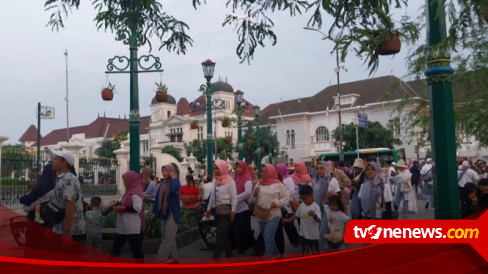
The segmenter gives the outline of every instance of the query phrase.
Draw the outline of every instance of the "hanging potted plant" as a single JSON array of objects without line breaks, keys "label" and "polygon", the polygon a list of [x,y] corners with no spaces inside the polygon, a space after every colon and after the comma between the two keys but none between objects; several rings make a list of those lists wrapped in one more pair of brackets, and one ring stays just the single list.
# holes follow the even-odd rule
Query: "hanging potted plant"
[{"label": "hanging potted plant", "polygon": [[196,129],[198,128],[198,124],[197,120],[194,120],[190,121],[190,128],[192,129]]},{"label": "hanging potted plant", "polygon": [[168,93],[168,87],[164,84],[161,82],[155,82],[157,88],[156,91],[156,98],[158,102],[166,102],[168,98],[167,91]]},{"label": "hanging potted plant", "polygon": [[230,123],[234,120],[232,118],[225,116],[220,119],[220,120],[222,124],[222,127],[227,128],[225,127],[229,127]]},{"label": "hanging potted plant", "polygon": [[392,55],[400,52],[401,48],[400,33],[396,32],[390,37],[384,37],[381,43],[378,47],[378,54],[381,55]]},{"label": "hanging potted plant", "polygon": [[232,137],[230,136],[226,136],[225,138],[226,142],[230,144],[231,142],[232,144]]},{"label": "hanging potted plant", "polygon": [[107,87],[103,87],[101,93],[102,99],[105,101],[111,101],[113,99],[114,93],[115,85],[113,85],[109,82],[108,86]]}]

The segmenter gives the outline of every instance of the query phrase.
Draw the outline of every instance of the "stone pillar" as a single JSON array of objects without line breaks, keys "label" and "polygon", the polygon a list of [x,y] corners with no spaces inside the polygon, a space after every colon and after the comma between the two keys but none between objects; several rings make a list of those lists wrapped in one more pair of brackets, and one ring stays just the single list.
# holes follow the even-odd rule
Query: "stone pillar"
[{"label": "stone pillar", "polygon": [[61,146],[64,150],[72,152],[74,156],[75,161],[74,163],[74,167],[76,172],[79,173],[80,170],[79,165],[80,154],[80,150],[85,147],[84,144],[82,144],[78,142],[74,142],[70,143],[66,143],[61,145]]},{"label": "stone pillar", "polygon": [[0,191],[2,186],[1,181],[2,176],[1,169],[2,171],[1,166],[2,152],[3,142],[4,142],[10,138],[4,136],[0,136]]},{"label": "stone pillar", "polygon": [[196,161],[197,159],[194,155],[193,157],[193,153],[190,153],[192,154],[185,159],[188,161],[189,165],[192,169],[193,170],[195,171],[193,172],[197,172],[196,169]]},{"label": "stone pillar", "polygon": [[182,185],[186,185],[186,177],[188,174],[188,170],[189,164],[186,160],[186,157],[180,164],[180,169],[181,167],[180,174],[180,181]]},{"label": "stone pillar", "polygon": [[156,162],[156,166],[154,172],[155,176],[161,179],[162,177],[163,179],[161,168],[165,163],[161,162],[160,158],[161,160],[162,150],[163,146],[159,144],[154,144],[156,145],[151,146],[150,150],[150,154],[154,157]]},{"label": "stone pillar", "polygon": [[128,156],[130,151],[128,150],[129,141],[124,141],[120,149],[113,151],[116,155],[118,166],[116,173],[116,182],[118,191],[120,194],[125,193],[125,187],[123,183],[122,176],[122,174],[129,170],[129,163]]}]

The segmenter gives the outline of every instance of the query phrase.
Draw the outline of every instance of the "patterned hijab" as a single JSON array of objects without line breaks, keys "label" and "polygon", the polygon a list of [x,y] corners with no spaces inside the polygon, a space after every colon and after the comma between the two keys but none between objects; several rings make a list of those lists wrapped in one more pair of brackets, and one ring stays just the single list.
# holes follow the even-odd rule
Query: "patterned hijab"
[{"label": "patterned hijab", "polygon": [[302,161],[298,161],[296,164],[295,173],[292,175],[291,176],[295,184],[298,185],[302,183],[312,182],[312,179],[308,173],[308,170],[304,162]]},{"label": "patterned hijab", "polygon": [[215,164],[218,168],[220,172],[220,175],[216,175],[214,171],[214,176],[215,180],[219,186],[224,185],[232,181],[233,180],[229,173],[229,167],[227,162],[222,160],[217,160],[215,163]]},{"label": "patterned hijab", "polygon": [[278,169],[281,171],[281,175],[283,180],[289,177],[290,175],[289,176],[287,165],[283,163],[279,163],[281,164],[277,164],[276,167]]},{"label": "patterned hijab", "polygon": [[281,182],[278,177],[278,174],[276,169],[273,165],[269,164],[265,164],[263,167],[267,169],[268,173],[268,177],[266,178],[262,178],[260,182],[260,185],[270,185],[276,183],[281,183]]},{"label": "patterned hijab", "polygon": [[252,182],[251,174],[250,174],[246,164],[244,161],[238,161],[235,165],[239,165],[242,171],[241,174],[235,173],[234,179],[236,186],[237,194],[241,193],[245,190],[245,186],[244,186],[247,181],[251,181]]},{"label": "patterned hijab", "polygon": [[314,176],[312,185],[313,189],[313,194],[314,202],[318,204],[322,211],[323,207],[322,202],[326,196],[329,186],[330,181],[332,180],[332,176],[330,167],[327,162],[323,161],[319,161],[316,165],[322,165],[325,169],[325,174],[322,178],[318,173],[317,171]]}]

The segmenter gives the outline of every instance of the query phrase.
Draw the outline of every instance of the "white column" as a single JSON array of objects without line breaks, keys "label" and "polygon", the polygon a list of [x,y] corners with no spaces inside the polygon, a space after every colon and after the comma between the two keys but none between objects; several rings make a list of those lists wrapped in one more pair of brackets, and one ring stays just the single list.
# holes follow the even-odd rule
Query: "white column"
[{"label": "white column", "polygon": [[162,165],[167,164],[168,163],[163,163],[161,160],[162,150],[163,146],[159,144],[156,144],[152,146],[150,150],[150,154],[154,157],[156,162],[156,166],[154,172],[155,176],[159,178],[163,178],[161,169]]},{"label": "white column", "polygon": [[186,185],[186,176],[188,175],[188,171],[189,163],[185,160],[187,159],[183,159],[183,162],[180,163],[180,177],[179,179],[182,185]]},{"label": "white column", "polygon": [[121,144],[121,148],[113,152],[117,155],[116,156],[118,164],[118,167],[116,171],[116,182],[118,191],[120,194],[125,193],[125,187],[123,183],[122,174],[129,170],[129,154],[130,152],[129,147],[129,143],[128,139]]},{"label": "white column", "polygon": [[70,143],[66,143],[61,145],[61,146],[64,150],[72,152],[74,156],[75,161],[74,163],[74,167],[76,172],[79,173],[80,169],[79,168],[80,150],[85,147],[85,145],[77,142],[74,142]]}]

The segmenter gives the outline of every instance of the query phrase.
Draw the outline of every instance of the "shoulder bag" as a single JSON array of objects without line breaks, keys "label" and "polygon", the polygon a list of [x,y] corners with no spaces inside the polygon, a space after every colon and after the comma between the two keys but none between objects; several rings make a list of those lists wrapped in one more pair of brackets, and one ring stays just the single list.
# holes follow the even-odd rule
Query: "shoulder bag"
[{"label": "shoulder bag", "polygon": [[403,181],[405,182],[402,182],[400,191],[403,193],[408,193],[412,191],[413,189],[411,182],[411,174],[409,178],[410,179]]},{"label": "shoulder bag", "polygon": [[432,167],[423,177],[423,181],[427,183],[428,182],[432,180],[432,172],[431,174],[432,169]]},{"label": "shoulder bag", "polygon": [[215,207],[211,209],[211,211],[212,215],[220,217],[227,216],[229,216],[231,212],[231,205],[227,204],[223,204],[217,205],[216,198],[216,181],[214,184],[214,197]]},{"label": "shoulder bag", "polygon": [[268,220],[269,218],[270,213],[271,209],[266,209],[261,207],[256,204],[258,203],[254,203],[253,215],[257,217],[262,220]]}]

